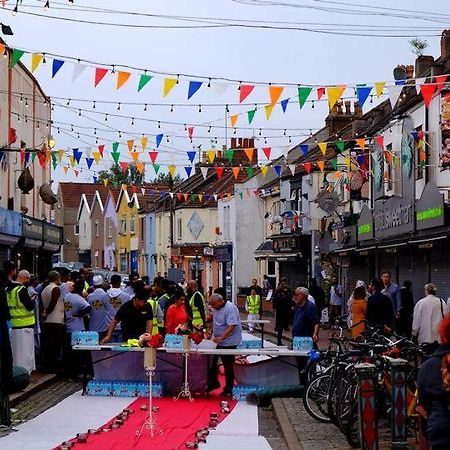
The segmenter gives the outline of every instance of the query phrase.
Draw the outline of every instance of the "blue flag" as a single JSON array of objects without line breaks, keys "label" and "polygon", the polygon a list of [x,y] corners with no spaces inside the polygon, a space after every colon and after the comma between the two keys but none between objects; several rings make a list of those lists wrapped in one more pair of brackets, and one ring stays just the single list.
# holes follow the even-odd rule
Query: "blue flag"
[{"label": "blue flag", "polygon": [[81,160],[82,152],[78,150],[80,149],[74,148],[73,151],[73,156],[76,162],[79,163],[80,163],[80,158]]},{"label": "blue flag", "polygon": [[187,154],[190,162],[193,163],[196,156],[196,151],[188,151]]},{"label": "blue flag", "polygon": [[301,151],[303,152],[304,156],[307,156],[309,148],[309,144],[301,144],[300,147]]},{"label": "blue flag", "polygon": [[187,175],[187,177],[190,177],[191,176],[192,168],[191,166],[187,166],[183,168],[185,168],[185,171]]},{"label": "blue flag", "polygon": [[188,100],[199,90],[203,83],[204,82],[196,81],[190,81],[188,91]]},{"label": "blue flag", "polygon": [[159,134],[157,135],[156,136],[156,147],[158,148],[162,140],[164,135],[163,134]]},{"label": "blue flag", "polygon": [[88,169],[90,169],[93,163],[94,159],[92,158],[90,158],[86,157],[86,159],[85,157]]},{"label": "blue flag", "polygon": [[273,167],[278,177],[282,176],[281,175],[282,168],[281,165],[277,165]]},{"label": "blue flag", "polygon": [[280,102],[281,104],[282,109],[285,114],[287,107],[287,106],[290,99],[288,98],[286,99],[285,99]]},{"label": "blue flag", "polygon": [[365,86],[356,87],[356,89],[358,98],[358,102],[361,107],[363,106],[367,99],[372,89],[372,87],[366,86]]},{"label": "blue flag", "polygon": [[57,73],[61,68],[63,65],[65,61],[56,59],[53,60],[52,69],[52,78],[54,78]]}]

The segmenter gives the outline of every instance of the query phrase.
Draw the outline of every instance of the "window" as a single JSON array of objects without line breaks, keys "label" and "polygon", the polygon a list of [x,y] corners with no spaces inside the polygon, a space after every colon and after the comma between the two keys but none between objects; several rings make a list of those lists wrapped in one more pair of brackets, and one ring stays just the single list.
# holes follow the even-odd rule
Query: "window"
[{"label": "window", "polygon": [[384,172],[385,179],[385,183],[386,191],[391,191],[393,188],[394,183],[393,176],[393,161],[392,144],[388,144],[384,153],[385,167],[385,174]]},{"label": "window", "polygon": [[281,212],[281,205],[280,201],[275,201],[272,206],[272,215],[275,216],[279,216]]},{"label": "window", "polygon": [[178,218],[177,221],[177,240],[182,240],[182,218]]},{"label": "window", "polygon": [[[95,221],[94,228],[94,232],[96,237],[99,237],[99,222],[97,221]],[[97,266],[98,268],[98,265]]]},{"label": "window", "polygon": [[75,224],[74,227],[74,233],[77,237],[79,234],[80,229],[79,224]]},{"label": "window", "polygon": [[135,216],[132,216],[130,219],[130,234],[135,234],[135,220],[136,222]]},{"label": "window", "polygon": [[121,219],[120,226],[120,233],[123,235],[125,235],[127,230],[126,217],[122,217]]},{"label": "window", "polygon": [[123,273],[127,273],[128,271],[127,259],[127,255],[128,254],[124,253],[120,255],[120,271]]}]

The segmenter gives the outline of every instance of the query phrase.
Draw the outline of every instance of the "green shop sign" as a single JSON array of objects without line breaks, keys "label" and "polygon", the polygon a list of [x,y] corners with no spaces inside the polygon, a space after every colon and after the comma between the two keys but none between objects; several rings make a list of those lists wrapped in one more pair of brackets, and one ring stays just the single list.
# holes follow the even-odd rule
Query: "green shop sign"
[{"label": "green shop sign", "polygon": [[364,224],[358,225],[358,234],[360,235],[370,233],[372,232],[372,224],[368,223],[369,224]]},{"label": "green shop sign", "polygon": [[444,213],[443,207],[441,206],[437,206],[439,207],[431,207],[423,211],[420,211],[416,212],[416,220],[419,221],[423,221],[442,217]]},{"label": "green shop sign", "polygon": [[443,196],[434,183],[430,182],[425,186],[420,199],[416,201],[416,211],[415,215],[416,219],[416,230],[422,230],[444,225],[445,219],[444,203]]}]

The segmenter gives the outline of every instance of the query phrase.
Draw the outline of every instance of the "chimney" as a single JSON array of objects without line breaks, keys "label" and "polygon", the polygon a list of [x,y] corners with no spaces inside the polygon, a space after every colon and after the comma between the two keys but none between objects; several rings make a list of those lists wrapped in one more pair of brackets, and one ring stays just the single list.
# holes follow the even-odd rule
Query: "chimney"
[{"label": "chimney", "polygon": [[406,75],[406,79],[409,80],[414,78],[414,66],[412,65],[406,65],[405,68]]},{"label": "chimney", "polygon": [[440,43],[441,47],[441,58],[444,59],[450,57],[450,29],[447,29],[442,32]]},{"label": "chimney", "polygon": [[337,102],[334,106],[325,120],[325,124],[329,129],[330,134],[334,134],[347,126],[357,117],[362,116],[362,110],[359,106],[358,102],[354,102],[354,112],[351,111],[351,102],[347,100],[344,103],[344,110],[343,107],[342,101]]},{"label": "chimney", "polygon": [[415,65],[415,71],[416,77],[420,77],[424,75],[428,70],[430,70],[434,63],[434,57],[430,55],[421,55],[416,58]]},{"label": "chimney", "polygon": [[[243,166],[256,165],[258,162],[258,152],[255,147],[254,138],[231,138],[231,147],[234,151],[232,163],[233,166],[238,166],[239,164]],[[244,149],[254,149],[251,162],[248,157]],[[223,157],[223,164],[229,164],[229,160]]]}]

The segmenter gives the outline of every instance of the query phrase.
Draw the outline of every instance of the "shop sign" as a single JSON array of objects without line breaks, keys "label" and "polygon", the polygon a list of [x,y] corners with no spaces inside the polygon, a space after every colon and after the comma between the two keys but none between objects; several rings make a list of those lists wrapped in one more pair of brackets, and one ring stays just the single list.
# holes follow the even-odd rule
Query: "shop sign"
[{"label": "shop sign", "polygon": [[380,200],[375,203],[374,214],[374,226],[375,236],[377,239],[382,238],[400,235],[406,233],[414,231],[414,204],[412,200],[409,199],[392,197],[385,201]]},{"label": "shop sign", "polygon": [[203,255],[208,256],[213,256],[214,254],[214,248],[212,247],[204,247],[203,250]]},{"label": "shop sign", "polygon": [[0,208],[0,233],[5,234],[16,236],[22,236],[22,218],[21,214],[15,211],[8,210],[6,209]]},{"label": "shop sign", "polygon": [[216,249],[216,253],[217,261],[220,262],[230,262],[231,260],[231,247],[229,250],[229,247],[217,247]]},{"label": "shop sign", "polygon": [[296,237],[285,237],[281,238],[277,238],[273,240],[273,251],[277,253],[282,252],[290,252],[294,251],[298,249]]},{"label": "shop sign", "polygon": [[373,224],[373,217],[372,212],[367,205],[364,205],[361,211],[357,224],[357,237],[358,241],[364,241],[373,239],[374,235]]},{"label": "shop sign", "polygon": [[425,186],[420,199],[416,201],[416,229],[421,230],[444,225],[444,203],[443,196],[439,191],[434,183],[430,182]]}]

